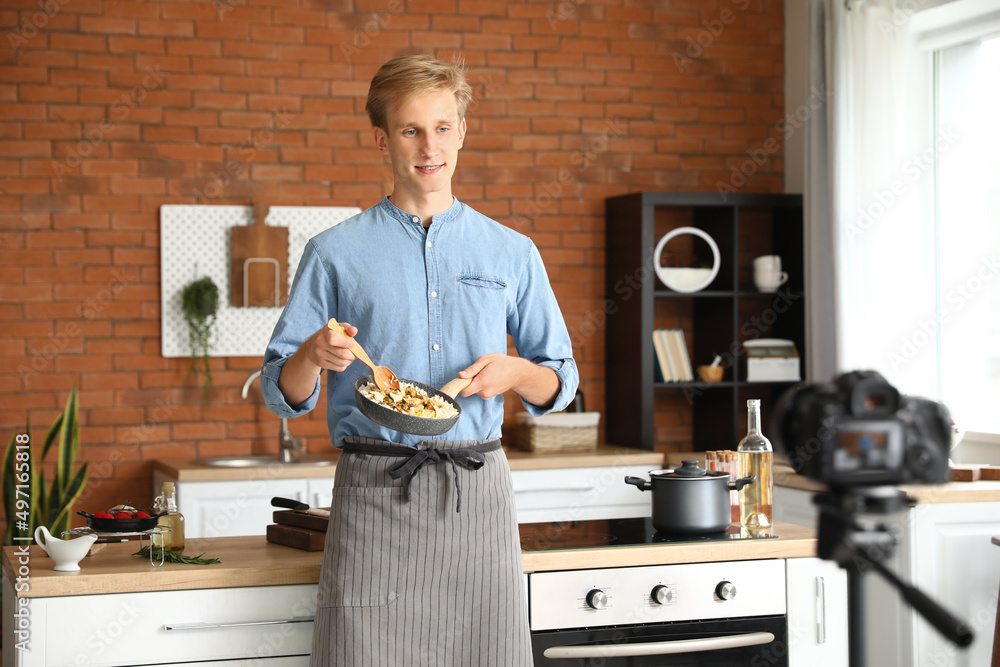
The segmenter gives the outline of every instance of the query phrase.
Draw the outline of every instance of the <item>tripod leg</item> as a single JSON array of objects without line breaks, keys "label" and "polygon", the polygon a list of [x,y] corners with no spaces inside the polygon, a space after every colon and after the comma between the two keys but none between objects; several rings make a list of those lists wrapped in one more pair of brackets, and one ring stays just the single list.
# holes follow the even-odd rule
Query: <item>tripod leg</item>
[{"label": "tripod leg", "polygon": [[849,667],[864,667],[865,662],[864,639],[864,621],[865,617],[863,587],[863,573],[856,567],[848,567],[848,617],[849,659]]}]

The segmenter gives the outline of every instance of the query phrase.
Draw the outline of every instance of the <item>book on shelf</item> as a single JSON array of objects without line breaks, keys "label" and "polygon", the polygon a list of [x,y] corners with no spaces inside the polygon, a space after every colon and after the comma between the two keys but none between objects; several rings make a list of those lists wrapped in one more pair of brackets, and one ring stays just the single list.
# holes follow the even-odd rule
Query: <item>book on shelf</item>
[{"label": "book on shelf", "polygon": [[684,373],[683,366],[682,353],[678,344],[676,333],[677,330],[672,329],[668,330],[663,330],[662,334],[665,338],[669,351],[669,355],[672,361],[675,372],[675,377],[677,381],[684,381],[687,379]]},{"label": "book on shelf", "polygon": [[690,360],[683,330],[677,329],[673,331],[678,346],[679,354],[681,359],[682,375],[686,381],[694,381],[693,369]]},{"label": "book on shelf", "polygon": [[656,376],[665,383],[694,381],[693,370],[687,350],[683,330],[677,329],[654,329],[652,333],[654,348],[657,362],[656,369],[660,373]]},{"label": "book on shelf", "polygon": [[668,365],[672,378],[672,382],[679,382],[683,381],[683,377],[677,355],[668,330],[662,329],[658,331],[665,350]]},{"label": "book on shelf", "polygon": [[655,354],[658,362],[656,367],[659,372],[660,381],[672,383],[673,379],[670,374],[666,356],[666,351],[659,330],[654,329],[652,332],[652,338]]}]

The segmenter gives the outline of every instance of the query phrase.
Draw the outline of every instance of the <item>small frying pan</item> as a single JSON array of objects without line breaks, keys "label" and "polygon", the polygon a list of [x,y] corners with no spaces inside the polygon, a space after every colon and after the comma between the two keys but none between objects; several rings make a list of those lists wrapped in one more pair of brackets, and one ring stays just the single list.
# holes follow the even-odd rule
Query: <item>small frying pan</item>
[{"label": "small frying pan", "polygon": [[355,383],[355,393],[356,405],[362,414],[377,424],[396,431],[413,435],[428,436],[440,435],[451,429],[461,415],[461,407],[455,399],[458,393],[471,383],[471,379],[455,379],[448,383],[440,390],[412,380],[400,378],[400,382],[408,383],[426,392],[430,396],[439,396],[454,407],[459,413],[449,418],[416,417],[404,414],[370,400],[361,393],[360,388],[372,381],[372,376],[360,376]]}]

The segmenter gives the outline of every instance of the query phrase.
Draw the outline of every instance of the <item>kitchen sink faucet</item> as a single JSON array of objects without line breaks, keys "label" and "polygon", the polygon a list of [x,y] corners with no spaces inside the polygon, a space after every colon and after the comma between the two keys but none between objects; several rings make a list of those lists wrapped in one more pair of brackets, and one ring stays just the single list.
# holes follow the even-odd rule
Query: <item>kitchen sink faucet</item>
[{"label": "kitchen sink faucet", "polygon": [[[302,444],[301,440],[291,435],[288,426],[288,418],[281,418],[281,428],[279,442],[279,449],[278,460],[283,463],[291,463],[293,459],[293,452],[297,452],[302,450]],[[250,387],[253,381],[259,377],[261,373],[259,370],[250,375],[243,385],[242,392],[242,398],[247,400]]]}]

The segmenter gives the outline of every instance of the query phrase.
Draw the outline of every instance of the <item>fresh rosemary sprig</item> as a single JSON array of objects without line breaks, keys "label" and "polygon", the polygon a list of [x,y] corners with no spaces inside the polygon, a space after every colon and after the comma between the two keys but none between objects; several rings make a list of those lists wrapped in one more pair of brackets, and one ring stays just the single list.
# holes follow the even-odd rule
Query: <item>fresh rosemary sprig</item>
[{"label": "fresh rosemary sprig", "polygon": [[[168,550],[165,553],[162,547],[153,547],[152,560],[162,560],[169,562],[188,564],[206,565],[222,563],[219,559],[213,558],[206,559],[201,557],[203,554],[196,557]],[[150,546],[145,546],[132,555],[144,557],[150,557]]]}]

